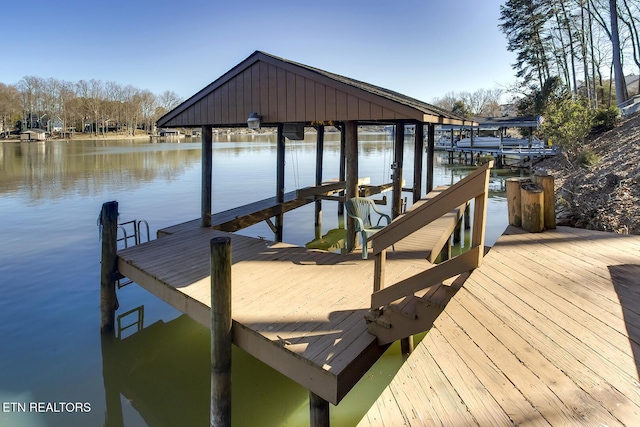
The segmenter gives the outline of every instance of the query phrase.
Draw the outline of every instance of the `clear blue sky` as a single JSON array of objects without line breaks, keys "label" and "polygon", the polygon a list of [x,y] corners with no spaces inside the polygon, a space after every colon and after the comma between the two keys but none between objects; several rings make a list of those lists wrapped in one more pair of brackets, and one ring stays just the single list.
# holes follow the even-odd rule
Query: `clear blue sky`
[{"label": "clear blue sky", "polygon": [[516,57],[506,50],[506,39],[498,28],[499,7],[503,0],[358,0],[262,0],[188,0],[178,1],[156,0],[112,0],[108,2],[67,0],[37,0],[27,2],[11,1],[4,5],[0,36],[0,83],[14,84],[27,75],[71,81],[94,79],[132,85],[158,94],[168,89],[186,99],[257,50],[385,87],[428,102],[449,92],[472,91],[499,87],[515,81],[511,65]]}]

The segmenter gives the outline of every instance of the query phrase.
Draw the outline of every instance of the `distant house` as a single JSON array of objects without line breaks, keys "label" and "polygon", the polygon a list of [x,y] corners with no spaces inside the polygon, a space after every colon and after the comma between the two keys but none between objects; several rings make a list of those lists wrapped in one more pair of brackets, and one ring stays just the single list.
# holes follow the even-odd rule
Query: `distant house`
[{"label": "distant house", "polygon": [[23,141],[42,141],[46,140],[46,131],[42,129],[36,129],[38,128],[34,129],[31,129],[24,131],[20,133],[20,140]]},{"label": "distant house", "polygon": [[45,114],[40,118],[39,125],[31,126],[31,128],[43,128],[50,132],[61,132],[63,129],[63,123],[62,119],[58,116],[51,117]]},{"label": "distant house", "polygon": [[49,126],[51,131],[54,132],[60,132],[64,130],[64,124],[61,118],[57,116],[55,116],[52,121],[49,122]]},{"label": "distant house", "polygon": [[162,137],[178,137],[182,134],[181,133],[179,130],[175,129],[160,129],[159,134]]}]

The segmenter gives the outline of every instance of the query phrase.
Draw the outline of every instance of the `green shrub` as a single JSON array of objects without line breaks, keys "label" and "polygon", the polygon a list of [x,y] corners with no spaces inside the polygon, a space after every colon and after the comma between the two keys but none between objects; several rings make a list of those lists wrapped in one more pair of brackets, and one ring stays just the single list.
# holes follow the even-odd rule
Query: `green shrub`
[{"label": "green shrub", "polygon": [[617,126],[620,120],[620,114],[619,109],[615,106],[607,108],[599,108],[596,112],[593,121],[592,129],[591,130],[591,134],[598,134],[606,131],[611,130]]},{"label": "green shrub", "polygon": [[546,107],[542,129],[546,137],[564,150],[571,156],[577,156],[580,148],[585,139],[590,133],[593,121],[593,112],[583,100],[577,99],[562,99],[551,103]]},{"label": "green shrub", "polygon": [[600,161],[600,157],[596,153],[589,149],[584,149],[579,153],[578,158],[578,162],[581,167],[588,168],[595,165]]}]

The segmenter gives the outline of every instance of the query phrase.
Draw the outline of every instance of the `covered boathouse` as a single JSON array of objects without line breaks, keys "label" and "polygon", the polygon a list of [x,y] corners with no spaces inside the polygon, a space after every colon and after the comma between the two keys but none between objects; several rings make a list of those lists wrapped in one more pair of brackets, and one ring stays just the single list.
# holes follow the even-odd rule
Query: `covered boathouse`
[{"label": "covered boathouse", "polygon": [[[444,110],[392,91],[258,51],[158,120],[159,128],[202,128],[202,198],[200,218],[159,231],[159,239],[117,252],[117,271],[207,327],[211,327],[210,240],[223,234],[230,237],[233,245],[232,266],[233,343],[310,390],[311,424],[328,425],[329,402],[337,405],[387,348],[389,343],[427,329],[434,319],[381,338],[371,330],[386,324],[383,319],[364,318],[371,313],[372,293],[381,292],[374,301],[385,306],[385,287],[401,282],[413,286],[420,282],[422,291],[441,300],[425,310],[439,314],[451,288],[438,291],[441,281],[477,266],[482,256],[488,175],[488,166],[476,171],[470,181],[452,192],[439,187],[433,190],[434,129],[436,125],[475,125]],[[379,233],[380,244],[372,241],[373,258],[365,260],[357,252],[343,255],[295,247],[282,242],[283,213],[309,203],[316,203],[316,223],[320,222],[322,200],[333,200],[342,203],[354,197],[373,195],[390,189],[395,228]],[[212,212],[212,137],[214,127],[277,127],[277,165],[275,196],[224,212]],[[358,125],[394,125],[394,153],[391,182],[380,186],[365,186],[358,178]],[[316,185],[285,193],[284,166],[286,139],[300,139],[305,127],[317,128]],[[468,255],[455,257],[439,270],[431,261],[446,244],[468,201],[476,199],[472,247]],[[324,181],[322,169],[324,126],[335,126],[341,133],[340,176],[337,181]],[[414,182],[412,188],[403,188],[403,156],[405,128],[415,128]],[[230,233],[261,221],[269,222],[275,234],[274,242]],[[407,214],[402,215],[402,191],[411,192],[414,204]],[[347,249],[355,246],[353,220],[347,220]],[[434,284],[422,279],[427,268],[436,272]],[[428,203],[432,199],[447,195],[442,203]],[[427,189],[421,188],[425,170]],[[391,291],[392,300],[399,298]]]},{"label": "covered boathouse", "polygon": [[[301,139],[305,127],[315,127],[317,131],[316,187],[323,184],[322,170],[323,136],[325,126],[333,125],[341,131],[342,140],[340,181],[344,181],[343,198],[347,200],[358,195],[357,125],[383,124],[395,126],[394,158],[391,166],[392,182],[383,188],[392,190],[392,217],[397,217],[401,213],[402,193],[403,151],[406,125],[415,125],[414,186],[410,189],[415,203],[425,192],[421,187],[426,139],[426,192],[433,189],[433,174],[434,130],[436,125],[478,125],[439,108],[393,91],[271,55],[258,50],[222,76],[158,120],[157,126],[162,128],[183,127],[188,128],[201,127],[203,152],[202,203],[201,226],[211,226],[211,155],[212,129],[223,127],[277,127],[278,158],[275,202],[282,205],[283,210],[275,214],[271,211],[265,214],[276,218],[275,233],[277,242],[282,240],[282,215],[286,210],[298,207],[296,203],[287,204],[284,186],[285,139]],[[370,195],[382,189],[359,187],[364,193]],[[353,247],[353,234],[348,232],[348,247]],[[262,215],[252,221],[260,221],[269,218]],[[227,231],[235,231],[235,226],[221,228]]]}]

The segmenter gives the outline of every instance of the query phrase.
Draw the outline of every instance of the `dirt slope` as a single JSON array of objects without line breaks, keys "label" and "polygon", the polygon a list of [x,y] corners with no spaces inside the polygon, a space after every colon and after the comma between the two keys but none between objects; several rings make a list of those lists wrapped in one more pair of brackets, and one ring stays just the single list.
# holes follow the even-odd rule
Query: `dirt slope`
[{"label": "dirt slope", "polygon": [[558,225],[568,225],[583,228],[629,234],[640,234],[640,113],[625,120],[616,128],[587,141],[586,145],[600,157],[600,162],[589,168],[574,166],[561,154],[537,164],[534,169],[546,169],[555,179],[558,220]]}]

